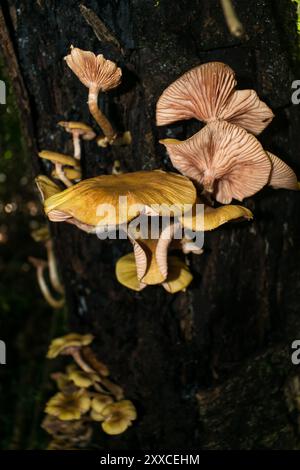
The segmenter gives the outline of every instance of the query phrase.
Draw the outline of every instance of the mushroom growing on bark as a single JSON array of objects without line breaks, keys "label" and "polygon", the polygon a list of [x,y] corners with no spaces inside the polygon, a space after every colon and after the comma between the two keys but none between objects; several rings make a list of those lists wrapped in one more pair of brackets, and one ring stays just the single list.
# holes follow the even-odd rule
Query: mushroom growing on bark
[{"label": "mushroom growing on bark", "polygon": [[296,174],[294,172],[289,166],[278,157],[268,151],[267,153],[271,161],[272,167],[269,181],[269,185],[276,189],[282,189],[299,190],[299,187]]},{"label": "mushroom growing on bark", "polygon": [[47,403],[44,411],[50,415],[58,417],[62,421],[76,420],[80,419],[82,415],[88,412],[90,408],[90,398],[88,394],[85,390],[79,390],[72,393],[66,394],[59,392],[54,395]]},{"label": "mushroom growing on bark", "polygon": [[235,90],[236,83],[234,71],[226,64],[218,62],[210,62],[194,68],[187,72],[168,87],[162,94],[157,103],[156,114],[157,126],[167,125],[180,120],[195,118],[207,123],[219,120],[224,120],[240,126],[254,134],[260,134],[274,117],[272,110],[263,102],[259,98],[254,90]]},{"label": "mushroom growing on bark", "polygon": [[90,140],[95,139],[96,135],[92,128],[84,123],[80,122],[69,121],[61,121],[57,123],[62,127],[68,132],[72,134],[73,143],[74,149],[74,158],[79,161],[81,157],[81,152],[80,137],[84,140]]},{"label": "mushroom growing on bark", "polygon": [[[68,66],[85,86],[89,89],[88,100],[89,110],[103,132],[104,136],[101,143],[97,140],[98,145],[104,147],[109,144],[113,144],[117,137],[117,133],[107,118],[102,112],[98,106],[98,101],[99,93],[108,91],[118,86],[121,82],[122,70],[113,62],[104,58],[102,54],[96,55],[89,51],[85,51],[71,46],[71,53],[65,57]],[[125,141],[128,140],[128,133],[127,135]]]},{"label": "mushroom growing on bark", "polygon": [[102,428],[104,432],[110,435],[117,435],[122,433],[126,431],[128,427],[132,425],[132,421],[136,420],[137,416],[136,410],[132,402],[128,400],[124,400],[116,403],[109,404],[102,410],[101,414],[103,415],[104,419],[102,423]]},{"label": "mushroom growing on bark", "polygon": [[38,153],[40,158],[53,162],[55,166],[55,170],[58,178],[68,187],[72,186],[72,182],[68,179],[64,172],[64,166],[78,167],[78,162],[73,157],[56,152],[45,150]]},{"label": "mushroom growing on bark", "polygon": [[224,121],[209,123],[200,131],[183,142],[173,139],[160,140],[166,147],[173,165],[182,173],[203,186],[205,191],[212,194],[219,203],[229,204],[233,198],[240,201],[256,193],[268,183],[272,166],[270,159],[257,139],[242,128]]},{"label": "mushroom growing on bark", "polygon": [[99,227],[114,227],[125,224],[137,217],[140,213],[148,211],[151,207],[161,215],[170,209],[167,208],[174,206],[175,211],[181,214],[185,205],[193,205],[196,199],[196,191],[191,181],[180,175],[156,170],[154,171],[142,171],[117,175],[103,175],[85,180],[45,200],[44,206],[46,214],[51,221],[58,222],[64,221],[74,224],[84,231],[95,233]]},{"label": "mushroom growing on bark", "polygon": [[76,333],[71,333],[62,337],[56,338],[51,342],[47,355],[47,358],[51,359],[56,357],[59,355],[71,355],[76,363],[81,367],[81,369],[89,373],[94,371],[83,359],[81,353],[81,349],[85,346],[90,345],[94,338],[91,334],[87,334],[83,335]]}]

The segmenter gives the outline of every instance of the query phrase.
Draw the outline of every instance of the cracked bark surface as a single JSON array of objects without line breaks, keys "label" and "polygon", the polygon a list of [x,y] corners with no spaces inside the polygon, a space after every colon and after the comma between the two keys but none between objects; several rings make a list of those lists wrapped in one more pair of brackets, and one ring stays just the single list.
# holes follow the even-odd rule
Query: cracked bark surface
[{"label": "cracked bark surface", "polygon": [[[101,241],[65,224],[52,224],[53,236],[65,286],[69,312],[70,329],[95,333],[98,356],[109,365],[113,379],[124,388],[126,396],[136,404],[139,416],[137,423],[123,435],[112,439],[101,435],[98,445],[108,449],[140,448],[144,450],[159,449],[300,448],[297,420],[300,410],[288,408],[287,385],[299,372],[290,362],[290,342],[300,336],[299,301],[300,232],[299,193],[266,189],[244,203],[254,212],[255,220],[248,224],[232,224],[205,235],[205,255],[189,257],[194,280],[187,292],[172,296],[159,287],[149,287],[140,293],[131,292],[117,283],[114,273],[115,260],[132,249],[127,241]],[[3,32],[2,45],[8,59],[7,46],[9,39],[15,52],[21,81],[26,89],[26,106],[21,105],[20,89],[15,87],[32,148],[72,152],[71,139],[56,126],[59,120],[80,120],[94,125],[88,113],[86,90],[65,66],[63,59],[71,44],[98,53],[118,62],[123,70],[123,84],[101,99],[104,110],[120,131],[129,129],[133,137],[132,147],[99,149],[94,142],[84,142],[83,172],[84,178],[110,172],[115,159],[120,160],[123,171],[158,168],[173,169],[158,139],[164,136],[183,138],[199,130],[199,123],[193,121],[170,126],[169,131],[155,127],[155,104],[163,89],[186,70],[203,62],[217,60],[226,62],[237,72],[239,88],[252,87],[275,110],[276,117],[260,139],[266,148],[281,157],[299,173],[299,107],[291,105],[291,81],[296,78],[289,45],[296,39],[295,7],[287,0],[274,3],[270,0],[236,1],[235,7],[247,33],[241,40],[230,36],[218,1],[198,0],[191,1],[109,0],[29,1],[11,0],[1,2],[7,33]],[[31,164],[36,172],[50,174],[50,167],[39,161],[33,151]]]}]

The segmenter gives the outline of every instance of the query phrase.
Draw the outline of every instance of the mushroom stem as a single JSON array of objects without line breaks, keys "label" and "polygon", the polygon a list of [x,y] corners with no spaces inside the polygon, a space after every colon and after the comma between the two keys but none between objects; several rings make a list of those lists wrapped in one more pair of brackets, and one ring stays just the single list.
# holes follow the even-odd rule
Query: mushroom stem
[{"label": "mushroom stem", "polygon": [[58,177],[65,185],[65,186],[69,187],[73,185],[72,183],[66,176],[63,169],[63,165],[60,163],[55,163],[55,169]]},{"label": "mushroom stem", "polygon": [[124,393],[122,388],[115,384],[105,377],[101,377],[101,382],[104,386],[118,401],[124,398]]},{"label": "mushroom stem", "polygon": [[44,276],[44,271],[45,267],[46,267],[44,263],[37,263],[36,266],[36,270],[38,283],[41,291],[45,299],[50,306],[56,309],[63,307],[64,303],[64,298],[60,299],[55,299],[52,295],[46,283]]},{"label": "mushroom stem", "polygon": [[227,25],[231,34],[236,37],[240,37],[244,34],[244,30],[243,26],[239,20],[234,9],[232,2],[232,0],[221,0],[221,4]]},{"label": "mushroom stem", "polygon": [[49,275],[51,283],[53,287],[57,292],[62,294],[64,293],[64,289],[60,281],[58,273],[56,259],[54,253],[52,240],[48,240],[45,245],[46,245],[47,255],[48,261]]},{"label": "mushroom stem", "polygon": [[73,139],[74,153],[74,157],[76,160],[80,160],[81,158],[81,147],[80,138],[78,134],[74,132],[73,133]]},{"label": "mushroom stem", "polygon": [[98,98],[99,92],[97,89],[89,88],[88,103],[89,109],[93,117],[98,124],[102,130],[107,140],[107,144],[111,144],[116,138],[116,133],[109,121],[106,117],[102,112],[98,106]]},{"label": "mushroom stem", "polygon": [[89,373],[94,371],[84,360],[79,350],[80,349],[75,349],[71,354],[74,360],[80,368],[84,371]]}]

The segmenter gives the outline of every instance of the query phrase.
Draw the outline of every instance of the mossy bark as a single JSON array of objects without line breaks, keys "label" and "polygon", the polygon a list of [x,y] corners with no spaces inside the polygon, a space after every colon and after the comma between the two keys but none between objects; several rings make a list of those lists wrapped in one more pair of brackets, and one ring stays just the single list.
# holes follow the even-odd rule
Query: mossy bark
[{"label": "mossy bark", "polygon": [[[65,287],[69,310],[70,329],[95,333],[97,350],[102,360],[108,364],[114,379],[124,387],[126,396],[136,404],[139,417],[137,423],[124,435],[111,439],[99,435],[99,445],[109,449],[133,448],[150,449],[199,449],[300,448],[300,440],[294,420],[300,409],[291,412],[285,391],[287,383],[300,372],[290,361],[290,342],[300,336],[299,301],[300,231],[299,194],[266,189],[244,203],[254,212],[255,220],[250,223],[225,226],[205,236],[205,255],[188,257],[194,280],[187,292],[171,296],[159,287],[149,287],[141,293],[131,292],[117,283],[114,272],[115,260],[132,249],[127,241],[101,241],[65,224],[53,224],[52,229]],[[287,0],[275,4],[271,0],[235,1],[236,10],[245,29],[245,35],[239,39],[232,37],[227,28],[219,2],[207,0],[102,0],[36,1],[4,0],[1,4],[26,93],[31,122],[29,135],[34,147],[72,153],[71,139],[56,126],[59,120],[81,120],[93,124],[88,112],[86,89],[67,68],[63,60],[71,44],[100,53],[117,62],[123,69],[123,85],[102,98],[101,106],[119,131],[130,130],[133,138],[132,147],[99,149],[94,142],[84,143],[83,170],[84,178],[110,173],[114,160],[120,160],[123,171],[158,168],[173,169],[164,150],[158,141],[167,131],[155,127],[155,104],[163,89],[186,70],[203,62],[217,60],[226,62],[237,72],[239,88],[252,87],[273,109],[277,117],[260,138],[265,147],[280,156],[299,172],[299,107],[291,105],[291,86],[295,65],[289,45],[296,41],[296,19],[294,6]],[[184,138],[199,129],[199,123],[192,121],[171,126],[167,136]],[[50,167],[38,161],[34,153],[32,159],[34,171],[50,174]],[[295,18],[294,27],[284,28],[285,18]]]}]

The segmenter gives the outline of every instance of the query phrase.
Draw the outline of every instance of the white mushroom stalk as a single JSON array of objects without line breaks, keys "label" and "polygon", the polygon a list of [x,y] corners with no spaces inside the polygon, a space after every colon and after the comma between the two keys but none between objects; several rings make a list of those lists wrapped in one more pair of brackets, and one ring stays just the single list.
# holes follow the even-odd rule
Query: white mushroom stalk
[{"label": "white mushroom stalk", "polygon": [[58,309],[63,307],[65,302],[64,298],[58,299],[57,299],[53,297],[47,284],[44,276],[44,272],[48,265],[46,261],[32,257],[30,257],[29,260],[31,263],[36,269],[38,284],[43,295],[48,304],[55,309]]},{"label": "white mushroom stalk", "polygon": [[72,137],[73,141],[74,153],[74,157],[76,160],[80,160],[81,158],[81,148],[80,137],[78,133],[74,132]]},{"label": "white mushroom stalk", "polygon": [[60,179],[66,187],[69,187],[73,185],[73,184],[67,177],[64,172],[63,164],[55,162],[55,168],[58,179]]}]

